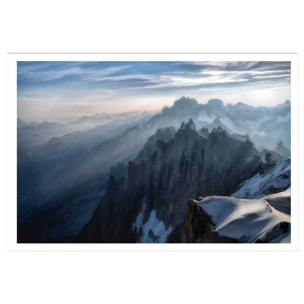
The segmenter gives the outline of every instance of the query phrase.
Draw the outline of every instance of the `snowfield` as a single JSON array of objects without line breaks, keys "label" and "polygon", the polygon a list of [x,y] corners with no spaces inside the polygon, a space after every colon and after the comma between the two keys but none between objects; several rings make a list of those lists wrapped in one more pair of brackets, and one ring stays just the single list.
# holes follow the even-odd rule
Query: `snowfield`
[{"label": "snowfield", "polygon": [[231,197],[217,196],[209,196],[198,202],[198,206],[204,210],[210,218],[215,230],[219,233],[220,236],[224,236],[236,239],[241,242],[249,243],[258,242],[290,242],[290,215],[278,211],[269,204],[266,200],[262,199],[251,200],[247,199],[239,199]]},{"label": "snowfield", "polygon": [[244,182],[239,190],[230,196],[241,198],[260,198],[266,195],[268,193],[265,193],[269,187],[280,189],[287,189],[290,185],[290,159],[285,159],[285,160],[277,162],[275,166],[267,170],[262,174],[259,173]]},{"label": "snowfield", "polygon": [[142,235],[139,242],[142,243],[165,243],[169,234],[170,234],[172,230],[172,229],[171,225],[167,230],[163,222],[158,219],[157,219],[155,210],[152,210],[150,214],[149,218],[144,224],[143,221],[144,212],[146,205],[145,207],[145,203],[142,210],[138,215],[133,226],[133,231],[135,231],[139,234],[142,229]]}]

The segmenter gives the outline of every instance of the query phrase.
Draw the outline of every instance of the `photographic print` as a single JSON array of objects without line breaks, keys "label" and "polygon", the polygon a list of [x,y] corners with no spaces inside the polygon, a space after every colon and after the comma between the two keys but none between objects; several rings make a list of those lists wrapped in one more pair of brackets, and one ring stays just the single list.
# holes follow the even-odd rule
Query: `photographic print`
[{"label": "photographic print", "polygon": [[172,61],[143,60],[101,61],[17,61],[17,243],[178,243],[291,243],[291,132],[291,61],[263,61],[241,60],[198,61],[194,60]]}]

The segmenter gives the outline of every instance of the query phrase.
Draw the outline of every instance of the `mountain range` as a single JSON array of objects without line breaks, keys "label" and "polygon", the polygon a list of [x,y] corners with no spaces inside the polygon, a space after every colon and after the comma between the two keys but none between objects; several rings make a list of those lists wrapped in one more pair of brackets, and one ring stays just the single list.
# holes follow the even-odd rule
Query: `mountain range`
[{"label": "mountain range", "polygon": [[91,129],[95,127],[107,124],[114,121],[122,119],[126,119],[142,114],[141,112],[126,112],[122,113],[102,113],[94,115],[88,116],[83,116],[79,118],[73,120],[67,124],[72,130],[78,130]]},{"label": "mountain range", "polygon": [[[287,190],[290,186],[290,101],[274,107],[254,107],[241,103],[226,106],[220,99],[214,99],[203,105],[191,98],[183,97],[156,114],[146,113],[134,113],[130,117],[121,115],[111,122],[71,132],[71,125],[63,126],[63,134],[55,134],[47,142],[33,145],[28,143],[23,131],[27,124],[18,120],[18,242],[182,242],[213,241],[253,242],[286,241],[290,230],[290,216],[288,212],[288,198],[281,203],[280,196],[270,199],[276,205],[263,206],[261,198]],[[195,206],[210,204],[214,197],[230,206],[231,212],[224,212],[224,218],[243,214],[249,222],[252,216],[231,211],[251,203],[262,205],[252,212],[264,218],[272,207],[284,215],[268,221],[277,224],[267,226],[267,237],[251,237],[243,238],[223,233],[224,229],[217,229],[219,223],[206,208],[198,209],[188,200],[200,197]],[[185,237],[185,229],[190,231],[188,218],[194,216],[199,224],[202,217],[207,227],[203,237]],[[266,226],[261,225],[260,230],[265,232]],[[31,141],[37,141],[33,132]],[[233,230],[240,226],[228,226]],[[216,209],[220,208],[216,200]]]}]

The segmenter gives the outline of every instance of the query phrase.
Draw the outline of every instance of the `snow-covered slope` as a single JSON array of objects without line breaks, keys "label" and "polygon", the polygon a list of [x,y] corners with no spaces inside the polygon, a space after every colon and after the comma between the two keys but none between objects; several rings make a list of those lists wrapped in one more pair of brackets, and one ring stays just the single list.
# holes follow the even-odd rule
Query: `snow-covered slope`
[{"label": "snow-covered slope", "polygon": [[262,173],[258,173],[251,178],[247,180],[242,184],[240,189],[236,192],[230,196],[241,198],[259,198],[271,193],[278,192],[285,190],[290,186],[290,159],[285,159],[285,160],[277,162],[273,167],[269,168]]},{"label": "snow-covered slope", "polygon": [[203,199],[197,203],[200,208],[204,210],[210,218],[214,226],[215,231],[219,233],[219,235],[235,239],[241,242],[249,243],[256,242],[288,242],[290,234],[290,216],[286,214],[279,212],[263,199],[254,200],[231,198],[233,197],[215,196],[211,196]]},{"label": "snow-covered slope", "polygon": [[139,239],[138,242],[143,243],[165,243],[169,234],[172,230],[171,225],[167,230],[163,222],[157,218],[155,210],[152,210],[147,221],[144,223],[144,212],[146,208],[146,204],[143,204],[143,208],[136,218],[135,222],[133,225],[132,230],[136,231],[139,235]]},{"label": "snow-covered slope", "polygon": [[279,211],[284,213],[289,214],[291,213],[291,188],[289,188],[285,191],[273,194],[264,197],[262,198],[268,202],[268,203]]}]

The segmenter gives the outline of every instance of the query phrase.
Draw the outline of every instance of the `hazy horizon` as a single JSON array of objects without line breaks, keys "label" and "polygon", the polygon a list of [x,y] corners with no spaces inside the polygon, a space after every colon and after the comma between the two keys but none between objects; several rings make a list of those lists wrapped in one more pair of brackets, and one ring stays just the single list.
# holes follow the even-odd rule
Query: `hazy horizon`
[{"label": "hazy horizon", "polygon": [[226,61],[218,62],[155,62],[18,62],[17,76],[18,118],[27,121],[63,121],[77,117],[95,115],[101,113],[150,112],[158,112],[165,106],[172,106],[175,100],[183,96],[188,96],[203,104],[214,98],[222,99],[225,104],[234,104],[241,102],[254,106],[264,106],[269,107],[281,104],[290,99],[290,62],[230,62]]},{"label": "hazy horizon", "polygon": [[[134,113],[134,116],[139,115],[144,113],[148,113],[153,114],[160,113],[166,105],[163,105],[159,110],[155,111],[134,111],[114,112],[98,112],[90,114],[86,114],[77,116],[68,116],[64,118],[54,119],[51,118],[46,120],[30,120],[22,119],[22,118],[18,116],[17,119],[21,119],[23,121],[28,123],[35,122],[39,123],[44,122],[59,122],[65,123],[78,119],[82,117],[91,117],[97,115],[95,116],[102,114],[110,114],[108,115],[115,114],[119,114]],[[257,106],[251,105],[245,102],[238,102],[233,104],[231,103],[226,103],[222,100],[225,105],[234,105],[238,103],[241,103],[255,107],[271,107],[283,104],[287,101],[291,102],[289,101],[291,100],[287,99],[282,102],[272,106],[263,106],[261,105]],[[168,107],[172,107],[175,101],[179,99],[183,97],[194,99],[197,99],[190,96],[181,96],[181,97],[176,99],[176,100],[173,100],[171,104],[167,105]],[[204,104],[208,103],[209,100],[216,99],[221,99],[219,98],[212,98],[203,103],[198,100],[196,101],[200,104]]]}]

